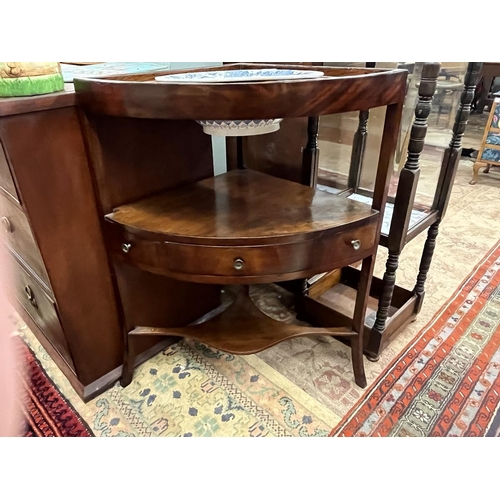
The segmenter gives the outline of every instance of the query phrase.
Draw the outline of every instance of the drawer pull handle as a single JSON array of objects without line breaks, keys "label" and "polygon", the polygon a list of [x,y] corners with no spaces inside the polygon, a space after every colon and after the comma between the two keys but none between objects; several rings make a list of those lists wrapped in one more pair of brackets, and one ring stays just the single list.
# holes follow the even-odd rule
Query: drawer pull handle
[{"label": "drawer pull handle", "polygon": [[121,248],[124,253],[129,253],[129,252],[131,248],[131,244],[129,243],[123,243]]},{"label": "drawer pull handle", "polygon": [[360,240],[352,240],[351,243],[352,246],[355,251],[357,251],[361,248],[361,244]]},{"label": "drawer pull handle", "polygon": [[29,302],[34,308],[38,308],[38,306],[32,290],[30,287],[31,286],[26,285],[24,289]]},{"label": "drawer pull handle", "polygon": [[241,258],[237,258],[236,260],[235,258],[233,265],[234,269],[238,271],[242,270],[244,266],[244,262]]},{"label": "drawer pull handle", "polygon": [[2,222],[4,229],[6,233],[13,233],[13,228],[10,221],[7,217],[2,217]]}]

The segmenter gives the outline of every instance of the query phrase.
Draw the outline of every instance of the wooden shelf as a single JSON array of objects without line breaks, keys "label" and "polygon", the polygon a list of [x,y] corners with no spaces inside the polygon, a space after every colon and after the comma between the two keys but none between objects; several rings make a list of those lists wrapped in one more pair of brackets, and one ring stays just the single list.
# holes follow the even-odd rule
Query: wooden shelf
[{"label": "wooden shelf", "polygon": [[340,327],[334,328],[319,328],[289,324],[272,319],[255,306],[245,287],[238,295],[233,303],[227,307],[216,310],[213,315],[209,315],[196,324],[179,328],[159,328],[137,327],[128,334],[135,336],[170,335],[190,338],[225,352],[241,355],[253,354],[283,341],[302,336],[334,335],[339,336],[352,336],[358,334],[349,328]]},{"label": "wooden shelf", "polygon": [[106,217],[113,225],[114,233],[111,244],[115,254],[125,261],[150,271],[189,281],[242,284],[282,281],[310,276],[361,260],[372,251],[376,242],[378,212],[366,204],[343,198],[295,183],[250,170],[234,171],[153,196],[131,204],[119,207]]},{"label": "wooden shelf", "polygon": [[[364,351],[370,360],[376,360],[384,347],[389,344],[402,328],[416,317],[421,300],[414,292],[395,286],[386,321],[386,327],[383,337],[377,337],[372,334],[372,330],[379,305],[380,296],[383,290],[383,282],[378,277],[373,277],[367,305],[367,311],[364,323]],[[320,295],[312,297],[305,296],[300,307],[300,318],[314,325],[336,324],[347,327],[351,324],[354,312],[357,289],[360,277],[360,270],[350,267],[342,268],[341,277],[339,282]],[[348,344],[348,337],[344,342]]]}]

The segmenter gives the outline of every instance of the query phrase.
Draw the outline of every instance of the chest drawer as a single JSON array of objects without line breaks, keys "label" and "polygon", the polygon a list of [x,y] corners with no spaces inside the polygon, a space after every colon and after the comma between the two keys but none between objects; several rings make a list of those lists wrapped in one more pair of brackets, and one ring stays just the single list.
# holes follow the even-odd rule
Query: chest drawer
[{"label": "chest drawer", "polygon": [[19,200],[15,186],[14,181],[11,174],[4,150],[1,141],[0,144],[0,191],[2,191],[11,197],[19,203]]},{"label": "chest drawer", "polygon": [[72,358],[58,315],[54,301],[46,293],[38,283],[16,259],[11,258],[12,266],[11,279],[12,277],[11,290],[11,294],[20,304],[44,334],[54,347],[74,370],[74,366]]},{"label": "chest drawer", "polygon": [[4,196],[0,196],[0,238],[6,242],[27,264],[50,289],[50,282],[40,252],[32,234],[30,226],[26,217],[22,210]]}]

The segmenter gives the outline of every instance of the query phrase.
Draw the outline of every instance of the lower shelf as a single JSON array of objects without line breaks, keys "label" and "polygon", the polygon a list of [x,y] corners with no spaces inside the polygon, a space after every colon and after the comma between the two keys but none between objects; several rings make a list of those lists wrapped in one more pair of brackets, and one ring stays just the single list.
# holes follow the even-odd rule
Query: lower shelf
[{"label": "lower shelf", "polygon": [[[401,287],[395,286],[393,298],[388,314],[385,328],[381,336],[372,330],[376,316],[380,294],[382,289],[382,280],[373,276],[365,319],[364,332],[364,352],[370,360],[376,361],[385,347],[399,334],[404,327],[416,317],[423,299],[412,292]],[[342,272],[339,282],[318,296],[314,297],[304,297],[300,306],[300,319],[319,326],[332,324],[347,325],[351,324],[354,311],[354,307],[359,279],[359,270],[351,267],[345,267]],[[344,340],[348,343],[348,339]]]},{"label": "lower shelf", "polygon": [[256,306],[248,295],[248,288],[244,286],[233,303],[228,306],[219,308],[190,326],[177,328],[160,328],[138,327],[129,332],[129,336],[153,335],[162,335],[186,337],[199,341],[216,349],[234,354],[243,355],[252,354],[263,350],[283,341],[302,336],[316,336],[320,335],[337,336],[352,336],[358,334],[348,327],[314,327],[294,325],[274,320],[265,314]]}]

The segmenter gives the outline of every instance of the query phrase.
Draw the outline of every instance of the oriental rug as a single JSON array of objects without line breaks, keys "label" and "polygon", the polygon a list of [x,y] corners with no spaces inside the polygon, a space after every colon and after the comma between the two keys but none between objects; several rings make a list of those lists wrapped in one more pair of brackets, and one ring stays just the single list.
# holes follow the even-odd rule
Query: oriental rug
[{"label": "oriental rug", "polygon": [[439,437],[500,436],[500,241],[492,250],[461,285],[453,296],[437,313],[431,321],[393,363],[389,365],[360,400],[332,432],[330,436],[434,436]]},{"label": "oriental rug", "polygon": [[58,390],[30,349],[20,338],[13,339],[17,344],[18,358],[21,365],[20,369],[23,389],[22,409],[25,420],[24,429],[24,436],[29,437],[88,437],[93,436],[92,432],[79,416],[71,405]]}]

